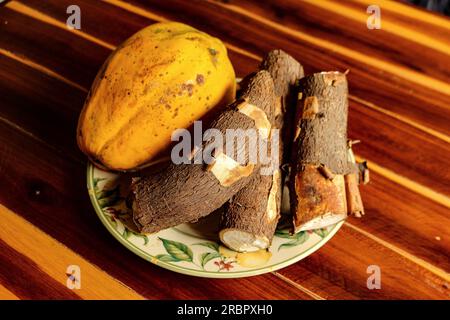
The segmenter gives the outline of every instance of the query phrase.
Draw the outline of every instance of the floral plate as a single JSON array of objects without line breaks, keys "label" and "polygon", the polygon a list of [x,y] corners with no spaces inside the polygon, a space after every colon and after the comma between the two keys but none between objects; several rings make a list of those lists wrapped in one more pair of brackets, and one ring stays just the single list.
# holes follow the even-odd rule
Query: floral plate
[{"label": "floral plate", "polygon": [[336,233],[343,223],[342,221],[327,228],[300,232],[294,235],[290,235],[287,228],[279,226],[270,248],[251,253],[239,253],[232,251],[221,245],[217,235],[219,212],[210,215],[193,224],[185,224],[171,228],[149,235],[143,235],[136,232],[129,209],[127,208],[125,196],[128,192],[130,176],[104,171],[89,163],[87,170],[87,185],[91,201],[99,218],[107,229],[117,240],[134,253],[154,264],[173,271],[194,276],[216,278],[233,278],[257,275],[277,270],[292,264],[306,257],[320,248]]}]

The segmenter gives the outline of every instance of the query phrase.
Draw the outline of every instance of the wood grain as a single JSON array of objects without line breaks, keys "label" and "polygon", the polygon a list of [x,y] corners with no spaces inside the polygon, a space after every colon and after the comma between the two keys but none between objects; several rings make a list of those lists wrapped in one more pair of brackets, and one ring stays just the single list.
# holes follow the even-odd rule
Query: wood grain
[{"label": "wood grain", "polygon": [[18,297],[10,291],[4,287],[2,286],[0,286],[0,299],[5,300],[19,300],[19,297]]},{"label": "wood grain", "polygon": [[[352,0],[348,5],[361,10],[365,10],[370,5],[374,4],[380,6],[380,9],[383,10],[383,15],[397,24],[404,26],[416,31],[432,35],[436,38],[446,40],[450,34],[450,22],[446,17],[439,13],[428,10],[424,11],[421,7],[417,7],[405,1],[396,2],[388,0]],[[414,17],[414,23],[411,23],[411,17]]]},{"label": "wood grain", "polygon": [[[233,299],[241,298],[258,299],[273,297],[292,299],[304,299],[311,298],[270,274],[253,279],[249,278],[230,280],[205,279],[177,274],[155,266],[139,258],[123,247],[104,229],[90,204],[83,179],[78,179],[85,176],[85,165],[72,162],[43,145],[24,136],[12,128],[0,123],[0,152],[3,156],[0,163],[3,182],[0,186],[0,202],[29,221],[42,230],[113,277],[147,298],[222,299],[226,298]],[[274,287],[270,293],[265,290],[265,286]],[[14,158],[17,153],[21,155],[20,159]],[[234,290],[237,286],[241,290]]]},{"label": "wood grain", "polygon": [[350,218],[350,223],[399,247],[447,271],[450,271],[450,242],[449,217],[447,208],[429,199],[407,189],[384,177],[372,172],[371,177],[372,181],[363,188],[362,195],[368,216],[362,219]]},{"label": "wood grain", "polygon": [[[334,43],[328,40],[327,45],[320,45],[296,36],[295,29],[290,28],[278,30],[247,15],[250,11],[243,9],[238,12],[229,9],[225,6],[214,2],[192,1],[187,2],[183,1],[139,1],[133,0],[128,2],[147,8],[152,12],[170,19],[175,19],[190,23],[199,28],[208,31],[234,45],[256,54],[261,55],[270,50],[279,47],[294,55],[305,67],[305,73],[326,70],[343,70],[350,69],[349,84],[353,94],[367,99],[386,109],[399,112],[412,119],[426,121],[427,126],[449,134],[447,113],[450,97],[428,86],[434,78],[429,77],[419,83],[419,78],[416,73],[407,79],[403,76],[408,71],[414,71],[403,66],[395,64],[396,73],[381,71],[373,65],[383,64],[386,60],[376,59],[367,64],[365,55],[354,57],[350,54],[344,55],[336,51]],[[320,40],[323,38],[310,36],[308,40]],[[448,92],[446,84],[441,91]],[[301,23],[303,19],[297,19],[297,23]],[[440,82],[436,87],[440,87],[444,83]],[[219,25],[216,21],[223,21]]]},{"label": "wood grain", "polygon": [[[321,250],[298,263],[279,271],[294,281],[301,281],[301,276],[296,276],[301,273],[300,266],[328,280],[335,285],[362,299],[450,299],[450,289],[447,281],[397,254],[344,225],[340,231]],[[380,267],[381,273],[381,290],[368,290],[367,285],[367,279],[369,275],[366,268],[371,265],[376,265]],[[371,252],[365,255],[364,252]]]},{"label": "wood grain", "polygon": [[[406,6],[384,1],[373,1],[382,6],[385,29],[368,32],[363,16],[368,0],[337,2],[330,6],[315,2],[287,0],[275,1],[154,1],[23,0],[11,2],[0,10],[0,106],[0,203],[9,208],[0,212],[11,219],[1,222],[10,233],[0,235],[2,250],[0,257],[0,298],[82,298],[111,297],[90,284],[86,292],[68,293],[59,272],[66,260],[62,259],[59,269],[51,266],[27,240],[36,236],[43,241],[50,260],[73,255],[110,284],[122,283],[132,289],[125,292],[148,298],[317,299],[449,299],[449,190],[449,140],[450,100],[448,38],[450,31],[448,19]],[[166,19],[172,19],[188,23],[224,40],[237,74],[242,76],[254,70],[265,51],[279,47],[289,52],[302,62],[307,73],[319,70],[350,70],[350,137],[363,141],[354,147],[357,154],[373,163],[372,182],[361,190],[368,215],[360,220],[352,218],[326,246],[305,260],[277,272],[247,279],[217,280],[188,277],[156,267],[135,256],[117,243],[104,229],[93,212],[85,188],[85,159],[76,147],[74,134],[77,118],[87,91],[101,64],[115,46],[146,25]],[[72,31],[65,28],[66,9],[69,4],[78,4],[82,11],[82,31]],[[380,265],[382,274],[382,290],[367,290],[367,268],[370,264]],[[12,237],[24,231],[24,237]]]},{"label": "wood grain", "polygon": [[[0,39],[0,47],[11,52],[22,55],[33,61],[37,62],[75,82],[86,88],[89,88],[98,69],[110,52],[110,50],[92,42],[77,36],[69,37],[68,31],[39,21],[28,16],[10,9],[8,5],[2,9],[0,31],[3,35]],[[77,67],[81,65],[85,66],[83,68]],[[3,23],[8,20],[7,24]]]},{"label": "wood grain", "polygon": [[[87,299],[142,299],[142,297],[131,290],[127,287],[93,265],[35,227],[2,206],[0,206],[0,221],[1,219],[0,237],[5,245],[10,247],[9,251],[13,250],[33,261],[33,263],[40,271],[46,277],[58,282],[60,286],[64,288],[64,292],[69,295],[75,295]],[[71,290],[66,287],[67,276],[66,271],[69,265],[75,265],[80,268],[81,280],[81,288],[78,290]]]},{"label": "wood grain", "polygon": [[[431,158],[434,153],[430,152],[436,144],[430,144],[423,141],[417,141],[411,137],[410,141],[402,140],[404,139],[391,129],[396,128],[398,131],[397,124],[403,125],[398,121],[391,121],[390,117],[384,117],[375,113],[371,109],[363,112],[373,116],[368,118],[365,122],[359,120],[355,122],[351,121],[350,130],[350,135],[352,135],[352,124],[362,124],[357,128],[359,129],[354,136],[368,143],[379,144],[375,150],[370,144],[362,144],[367,147],[364,151],[370,148],[371,152],[379,151],[383,153],[387,151],[397,152],[396,148],[390,147],[399,142],[386,139],[386,136],[374,129],[375,127],[384,129],[386,128],[385,132],[388,133],[395,138],[404,142],[410,142],[408,149],[404,148],[398,152],[399,156],[403,156],[405,160],[400,165],[389,160],[395,159],[398,163],[399,159],[390,156],[388,160],[388,155],[383,154],[383,158],[379,160],[379,156],[372,157],[373,160],[384,166],[396,171],[401,165],[401,169],[412,168],[409,172],[400,172],[404,175],[428,186],[431,186],[439,192],[445,194],[449,195],[448,181],[450,176],[448,172],[436,170],[435,168],[424,169],[422,163],[418,166],[413,166],[409,162],[418,156],[413,156],[412,153],[416,153],[415,145],[421,145],[425,146],[418,151],[424,154],[417,157],[421,158],[429,158],[427,165],[433,166],[436,160]],[[380,126],[376,123],[380,118],[389,119],[384,122],[389,124],[390,127]],[[108,39],[103,40],[113,43],[119,43],[125,39]],[[449,145],[443,145],[444,151],[436,154],[448,154]],[[233,61],[236,68],[240,71],[240,66],[245,65],[237,61]],[[448,161],[448,158],[440,158],[438,159],[442,162]],[[370,129],[363,130],[366,125],[370,125]],[[89,62],[83,67],[89,68]],[[352,81],[352,75],[350,75],[348,80]],[[368,157],[367,153],[363,153],[363,156]],[[436,174],[442,175],[436,179]],[[365,139],[363,138],[369,134],[371,135]],[[414,133],[420,132],[415,129]],[[350,112],[350,117],[354,114]],[[44,7],[49,10],[52,8]],[[116,10],[117,6],[112,8]],[[403,151],[408,150],[408,153]],[[362,116],[369,116],[365,114]],[[373,153],[369,155],[373,156]]]},{"label": "wood grain", "polygon": [[[55,148],[65,155],[84,163],[85,159],[77,147],[76,142],[73,138],[75,132],[78,115],[87,93],[45,74],[3,55],[0,55],[0,69],[4,71],[0,75],[0,94],[3,98],[0,113],[0,119],[10,122]],[[52,125],[44,125],[48,122]]]},{"label": "wood grain", "polygon": [[437,138],[407,124],[365,107],[357,102],[351,101],[349,116],[349,138],[363,141],[354,148],[357,154],[387,168],[441,193],[450,196],[450,171],[438,169],[443,168],[450,162],[450,145]]},{"label": "wood grain", "polygon": [[16,251],[7,245],[4,241],[0,239],[0,281],[2,285],[12,289],[16,296],[22,299],[80,299],[80,297],[55,280],[50,276],[42,271],[34,262],[26,256]]}]

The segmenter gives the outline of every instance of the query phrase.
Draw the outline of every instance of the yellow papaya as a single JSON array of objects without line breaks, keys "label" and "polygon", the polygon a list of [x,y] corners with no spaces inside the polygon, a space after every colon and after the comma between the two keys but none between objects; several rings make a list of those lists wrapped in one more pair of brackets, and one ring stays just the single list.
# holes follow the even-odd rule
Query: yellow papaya
[{"label": "yellow papaya", "polygon": [[212,109],[223,107],[235,98],[235,74],[224,44],[218,39],[185,24],[174,22],[163,22],[154,24],[139,31],[118,47],[110,56],[99,71],[86,100],[78,122],[77,141],[80,148],[89,158],[104,167],[115,170],[131,170],[144,166],[153,161],[170,145],[172,132],[177,129],[190,127],[194,121],[199,119]]}]

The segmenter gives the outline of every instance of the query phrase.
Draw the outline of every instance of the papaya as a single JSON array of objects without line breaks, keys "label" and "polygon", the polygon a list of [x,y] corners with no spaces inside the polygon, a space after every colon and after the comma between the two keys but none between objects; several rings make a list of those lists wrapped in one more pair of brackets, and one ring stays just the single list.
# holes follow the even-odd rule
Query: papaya
[{"label": "papaya", "polygon": [[176,22],[163,22],[151,25],[137,32],[114,50],[100,69],[89,92],[79,118],[77,130],[77,141],[80,149],[99,166],[107,169],[123,171],[139,169],[155,161],[170,144],[173,131],[180,128],[189,128],[195,120],[201,119],[206,113],[224,107],[234,99],[236,89],[234,69],[227,55],[227,51],[223,43],[218,39],[187,25]]}]

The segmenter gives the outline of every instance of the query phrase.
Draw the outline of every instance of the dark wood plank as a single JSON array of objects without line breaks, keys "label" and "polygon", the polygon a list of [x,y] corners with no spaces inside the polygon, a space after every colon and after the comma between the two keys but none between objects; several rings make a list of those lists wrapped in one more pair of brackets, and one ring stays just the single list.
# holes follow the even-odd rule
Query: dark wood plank
[{"label": "dark wood plank", "polygon": [[[438,170],[439,166],[444,167],[448,160],[449,145],[430,136],[407,125],[397,120],[364,107],[357,103],[353,103],[361,112],[350,112],[350,135],[354,138],[363,140],[360,151],[362,155],[407,177],[445,194],[450,194],[450,189],[448,183],[450,175],[447,170]],[[84,1],[80,1],[80,6],[87,12],[95,12],[96,16],[106,20],[104,24],[114,26],[113,17],[119,16],[118,9],[128,15],[133,14],[108,4],[105,15],[101,15],[98,8],[90,6]],[[28,3],[60,20],[64,19],[65,11],[61,9],[67,3],[62,2],[57,4],[51,1],[44,3],[32,0]],[[109,32],[86,23],[87,32],[93,31],[97,36],[108,37],[103,40],[117,44],[123,41],[116,34],[123,36],[124,32],[119,33]],[[248,71],[249,65],[253,67],[258,63],[251,58],[240,55],[241,59],[232,61],[239,75]],[[130,18],[125,21],[131,20],[140,22],[122,26],[122,30],[130,28],[132,33],[146,22],[138,19],[134,20]],[[94,61],[80,61],[80,67],[87,69],[91,67]],[[350,85],[360,79],[350,72],[349,79]],[[51,32],[57,34],[59,30],[52,28]],[[53,46],[52,41],[46,41],[48,45]],[[350,93],[354,94],[353,86]],[[449,110],[445,114],[450,115]]]},{"label": "dark wood plank", "polygon": [[[362,21],[349,19],[340,12],[324,8],[305,1],[285,0],[271,0],[262,2],[254,0],[230,1],[229,2],[251,12],[264,17],[293,29],[297,29],[315,37],[325,39],[349,48],[355,49],[364,54],[385,61],[398,64],[446,82],[450,82],[450,71],[448,67],[449,58],[448,54],[431,48],[425,43],[420,43],[412,39],[408,39],[388,31],[383,24],[381,30],[368,30],[366,20]],[[337,5],[354,10],[365,17],[369,16],[366,12],[367,6],[350,1],[336,2]],[[385,10],[382,9],[382,22],[398,24],[389,14],[385,15]],[[431,31],[435,28],[428,27],[421,29],[411,29],[417,33],[425,33],[435,36]],[[408,25],[402,24],[398,25],[410,29],[413,24],[410,17]],[[448,42],[448,38],[442,38],[441,42]]]},{"label": "dark wood plank", "polygon": [[[2,125],[3,149],[6,161],[0,160],[0,172],[9,171],[5,181],[14,188],[1,187],[1,201],[64,243],[103,268],[147,297],[224,297],[270,297],[261,288],[280,285],[280,291],[274,292],[277,297],[307,297],[289,287],[286,292],[286,283],[272,276],[257,277],[256,284],[243,293],[234,292],[235,285],[248,286],[248,279],[232,281],[207,280],[203,286],[197,287],[201,282],[151,266],[117,246],[95,219],[84,190],[84,182],[78,178],[85,175],[83,167],[66,160],[63,152],[59,154],[43,146],[37,146],[16,131]],[[335,242],[333,251],[321,251],[307,260],[280,272],[291,279],[327,298],[352,297],[398,298],[417,297],[438,297],[449,293],[444,283],[422,268],[418,269],[408,261],[351,229],[343,232],[350,240]],[[355,225],[448,271],[448,233],[445,229],[448,214],[446,209],[375,174],[375,179],[363,192],[368,214],[362,221],[350,221]],[[403,123],[354,103],[351,111],[350,133],[353,138],[363,137],[363,144],[354,148],[364,156],[426,185],[438,181],[435,190],[448,193],[448,172],[442,170],[448,162],[448,145]],[[2,109],[2,116],[12,120],[58,149],[70,145],[66,151],[76,152],[71,135],[81,99],[66,103],[63,97],[77,94],[48,78],[2,57],[0,64],[11,70],[25,70],[26,77],[5,76],[0,85],[14,93]],[[302,58],[301,48],[305,47],[306,67],[315,71],[316,65],[344,67],[354,61],[327,59],[327,52],[313,48],[309,44],[289,45],[283,40],[273,40],[281,34],[271,31],[257,30],[259,26],[245,27],[249,20],[238,16],[238,24],[221,10],[209,3],[193,13],[183,13],[183,9],[192,10],[190,3],[175,9],[169,5],[153,3],[147,7],[167,17],[175,17],[196,25],[234,44],[242,44],[250,51],[262,54],[273,41],[297,52],[297,57]],[[391,86],[385,75],[379,80],[367,75],[361,65],[350,73],[351,92],[377,103],[389,110],[394,110],[439,130],[448,123],[448,113],[442,108],[445,104],[440,97],[426,99],[421,90],[415,99],[403,100],[410,95],[411,88]],[[114,44],[151,21],[106,4],[94,5],[87,1],[80,1],[81,6],[88,3],[89,18],[82,29]],[[82,56],[81,62],[76,68],[60,56],[58,63],[51,62],[54,53],[32,48],[30,56],[75,81],[88,85],[102,62],[97,53]],[[365,287],[365,265],[370,259],[371,249],[378,260],[385,256],[387,260],[381,271],[387,270],[387,291],[370,294]],[[54,47],[52,40],[62,47],[74,38],[67,31],[49,26],[50,37],[32,42],[39,47]],[[239,75],[247,73],[258,64],[255,60],[231,51],[231,57]],[[65,12],[53,1],[41,2],[32,0],[29,4],[65,21]],[[421,278],[424,273],[425,283],[420,282],[416,296],[410,285],[401,293],[397,287],[414,277]],[[350,254],[355,243],[363,242],[360,249],[364,256],[345,260],[339,252]],[[96,259],[97,251],[87,248],[86,234],[97,234],[93,243],[106,252]],[[53,87],[66,94],[53,97],[46,105],[45,96]],[[25,92],[26,104],[38,106],[36,110],[25,107],[19,102],[21,89]],[[45,128],[47,115],[61,127]],[[27,53],[26,43],[22,42],[20,46],[10,47],[21,53]],[[211,23],[220,16],[232,27]],[[85,50],[96,45],[78,38]],[[176,292],[164,288],[163,279],[167,279]],[[9,14],[27,23],[27,18],[13,12]],[[40,35],[31,28],[25,31],[33,37]],[[44,189],[39,198],[34,195],[35,188]],[[192,293],[180,286],[196,286]],[[75,74],[79,67],[84,70],[82,78]],[[7,32],[21,35],[20,31],[13,28]],[[55,173],[51,164],[55,159],[57,163]],[[397,270],[400,266],[406,267],[407,273]],[[373,85],[383,92],[374,94]],[[32,170],[33,161],[39,165],[37,170]],[[26,119],[20,119],[20,111],[27,115]],[[57,50],[56,56],[64,54],[65,50]],[[64,132],[61,137],[52,137],[59,132]],[[64,228],[70,229],[67,240]],[[158,291],[151,286],[162,287],[162,291]],[[93,23],[99,20],[105,19],[105,23]],[[437,287],[432,291],[427,283]],[[14,139],[6,142],[5,135]],[[29,119],[31,115],[37,116],[36,120]],[[117,16],[119,24],[112,23]],[[440,242],[431,235],[440,236]],[[118,256],[122,261],[114,264]],[[12,141],[17,142],[17,146],[11,146]],[[113,29],[103,28],[106,24]],[[127,261],[133,261],[128,268]],[[399,103],[392,107],[389,103]],[[23,203],[25,198],[31,203]]]},{"label": "dark wood plank", "polygon": [[327,277],[327,274],[321,274],[315,270],[306,268],[303,263],[300,262],[295,264],[295,267],[290,267],[290,269],[285,268],[275,272],[275,274],[280,275],[287,278],[303,287],[313,289],[315,294],[322,299],[329,300],[356,300],[361,298],[358,295],[353,293],[339,283],[335,283],[333,278]]},{"label": "dark wood plank", "polygon": [[[434,181],[441,181],[436,185],[446,192],[447,171],[436,171],[437,167],[444,167],[448,160],[448,146],[437,139],[394,119],[367,108],[357,103],[352,103],[350,115],[350,137],[363,139],[363,143],[355,147],[356,151],[378,163],[394,169],[402,174],[434,186]],[[75,154],[79,153],[75,145],[74,132],[78,112],[82,104],[82,95],[55,80],[3,57],[5,68],[17,71],[18,76],[12,76],[14,72],[2,76],[4,87],[9,89],[4,92],[12,92],[17,91],[17,98],[5,100],[4,114],[11,121],[19,124],[40,138],[49,142],[58,149]],[[427,223],[437,225],[440,220],[430,213],[427,217]],[[23,99],[19,98],[21,92],[27,97],[34,97],[29,103],[23,104]],[[430,261],[440,264],[441,258],[437,256]],[[57,125],[45,125],[47,118]],[[242,63],[236,63],[237,70],[243,69]],[[415,253],[414,246],[410,245],[408,249]],[[378,235],[383,235],[383,230],[378,230]],[[393,237],[394,244],[399,242]],[[61,91],[62,95],[54,94]],[[51,96],[51,101],[45,98]],[[404,207],[402,213],[406,216]],[[425,252],[418,251],[423,256]],[[21,117],[25,113],[28,117]]]},{"label": "dark wood plank", "polygon": [[89,88],[98,70],[98,66],[102,64],[111,51],[111,50],[85,39],[72,35],[67,31],[42,22],[12,10],[7,7],[0,8],[0,15],[1,19],[0,28],[1,37],[0,38],[0,48],[22,55],[33,61],[38,63],[87,88]]},{"label": "dark wood plank", "polygon": [[[45,2],[32,0],[19,2],[28,6],[63,22],[68,18],[64,8],[72,4],[78,4],[83,14],[83,22],[82,31],[99,38],[113,45],[118,45],[131,35],[147,25],[154,23],[159,21],[146,18],[129,12],[112,5],[105,3],[100,4],[85,0],[78,0],[75,2],[66,0]],[[19,43],[12,46],[5,45],[2,47],[32,59],[56,71],[70,79],[77,79],[70,71],[69,67],[63,68],[62,64],[69,61],[58,61],[56,64],[51,61],[52,54],[58,54],[44,50],[42,45],[32,49],[38,50],[39,52],[29,52],[29,48]],[[249,65],[247,59],[240,54],[233,51],[228,51],[231,59],[238,62],[244,59],[247,63],[239,63],[245,67],[238,76],[243,76],[253,71],[255,66],[257,66],[257,61],[252,61]],[[20,13],[7,8],[4,15],[2,10],[0,17],[6,21],[18,21],[25,20],[22,26],[27,26],[28,17],[20,15]],[[57,46],[50,41],[59,39],[62,31],[70,39],[78,37],[72,35],[68,35],[66,30],[52,29],[53,34],[43,37],[51,43],[45,45],[52,48]],[[14,28],[10,28],[3,31],[11,33],[10,38],[21,37]],[[91,79],[96,75],[90,75],[88,80],[78,82],[88,88],[92,81]],[[31,35],[37,26],[31,26],[29,30],[21,31]],[[91,42],[81,38],[76,40],[85,44]],[[41,39],[40,34],[36,34],[34,38]],[[97,23],[99,19],[104,20],[104,23]],[[43,32],[50,32],[46,30]]]},{"label": "dark wood plank", "polygon": [[450,273],[450,228],[450,217],[448,208],[401,186],[384,177],[372,172],[370,183],[362,188],[362,195],[367,215],[360,219],[351,217],[348,221],[352,224],[416,256]]},{"label": "dark wood plank", "polygon": [[450,195],[450,171],[445,169],[450,161],[450,144],[398,120],[364,106],[354,101],[350,101],[349,124],[349,138],[362,140],[362,144],[355,145],[354,150],[357,154],[410,179],[446,195]]},{"label": "dark wood plank", "polygon": [[[89,202],[85,184],[85,166],[69,161],[61,155],[20,133],[13,128],[0,123],[0,172],[3,180],[0,186],[0,202],[97,266],[147,298],[214,299],[305,299],[312,298],[273,275],[267,274],[259,277],[227,280],[206,279],[181,275],[153,265],[138,257],[119,244],[106,230],[98,219]],[[272,288],[269,292],[266,288]]]},{"label": "dark wood plank", "polygon": [[308,73],[325,70],[342,70],[351,69],[351,74],[349,78],[352,94],[370,101],[388,110],[394,111],[449,135],[450,129],[447,124],[450,120],[448,109],[450,102],[450,97],[405,79],[401,79],[394,75],[379,70],[360,61],[354,60],[335,52],[331,54],[329,50],[305,41],[289,34],[278,31],[262,23],[243,15],[229,10],[215,3],[200,1],[179,1],[175,0],[163,1],[150,1],[126,0],[129,2],[170,19],[188,23],[248,51],[261,55],[273,48],[282,48],[298,59],[305,67],[305,72]]},{"label": "dark wood plank", "polygon": [[81,298],[73,291],[64,286],[41,270],[33,261],[28,258],[7,245],[4,241],[0,239],[0,284],[6,287],[20,299],[52,299],[77,300]]},{"label": "dark wood plank", "polygon": [[[381,0],[360,1],[350,0],[344,4],[358,10],[366,11],[368,5],[378,5],[382,12],[383,18],[385,18],[389,21],[395,21],[396,24],[431,36],[436,39],[439,39],[443,41],[448,41],[450,34],[449,22],[446,16],[436,11],[426,10],[422,7],[413,4],[407,1],[401,0],[393,5],[387,1]],[[398,7],[398,9],[393,11],[393,6]],[[446,24],[442,23],[444,19]],[[424,20],[422,16],[426,16]],[[434,23],[430,23],[432,19]]]},{"label": "dark wood plank", "polygon": [[[334,285],[361,299],[450,299],[450,289],[446,281],[418,265],[387,248],[344,225],[338,233],[321,249],[298,263],[281,270],[279,272],[294,281],[303,282],[302,273],[304,269],[326,279]],[[367,280],[369,276],[366,269],[371,265],[376,265],[380,267],[381,273],[381,290],[371,290],[367,288]]]},{"label": "dark wood plank", "polygon": [[0,117],[16,125],[49,144],[64,154],[84,163],[86,158],[78,149],[75,137],[78,116],[84,101],[86,93],[10,58],[0,55],[0,94],[2,98],[0,112]]}]

